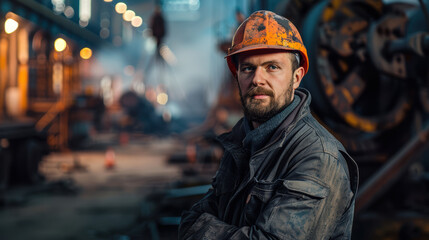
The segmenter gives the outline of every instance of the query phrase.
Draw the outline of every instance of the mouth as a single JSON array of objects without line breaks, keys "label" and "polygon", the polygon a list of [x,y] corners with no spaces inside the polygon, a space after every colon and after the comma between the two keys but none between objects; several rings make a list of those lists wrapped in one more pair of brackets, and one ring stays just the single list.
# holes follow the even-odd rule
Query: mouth
[{"label": "mouth", "polygon": [[251,98],[254,99],[262,99],[260,100],[265,99],[266,99],[270,97],[269,95],[261,94],[254,94],[256,95],[252,95]]}]

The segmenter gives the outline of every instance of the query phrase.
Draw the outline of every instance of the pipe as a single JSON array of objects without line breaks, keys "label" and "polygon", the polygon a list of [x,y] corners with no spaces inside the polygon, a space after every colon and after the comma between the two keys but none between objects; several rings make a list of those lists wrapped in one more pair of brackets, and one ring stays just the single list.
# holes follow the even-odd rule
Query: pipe
[{"label": "pipe", "polygon": [[369,207],[371,203],[375,201],[380,196],[387,191],[406,170],[408,166],[419,159],[417,156],[427,149],[429,148],[428,140],[429,136],[429,125],[420,132],[404,147],[384,165],[369,179],[365,183],[360,189],[357,195],[356,205],[355,206],[356,212],[362,211]]}]

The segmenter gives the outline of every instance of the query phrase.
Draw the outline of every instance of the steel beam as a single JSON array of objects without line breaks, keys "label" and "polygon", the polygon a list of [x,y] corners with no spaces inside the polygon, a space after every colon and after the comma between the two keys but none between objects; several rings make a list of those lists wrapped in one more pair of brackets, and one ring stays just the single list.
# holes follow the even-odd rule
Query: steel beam
[{"label": "steel beam", "polygon": [[358,192],[356,201],[355,210],[357,213],[366,209],[379,197],[385,193],[408,168],[408,166],[419,159],[419,155],[429,148],[428,138],[429,140],[429,124],[421,131],[405,146],[375,173],[365,183]]}]

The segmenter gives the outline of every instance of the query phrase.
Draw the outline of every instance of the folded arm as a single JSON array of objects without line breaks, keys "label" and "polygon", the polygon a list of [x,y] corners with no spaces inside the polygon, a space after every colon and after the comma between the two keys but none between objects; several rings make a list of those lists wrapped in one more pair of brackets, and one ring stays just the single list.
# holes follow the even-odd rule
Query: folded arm
[{"label": "folded arm", "polygon": [[263,200],[256,192],[252,197],[259,201],[263,201],[265,205],[264,209],[258,216],[254,224],[249,226],[239,227],[225,223],[218,218],[217,198],[212,190],[199,202],[193,206],[191,210],[184,214],[179,231],[179,239],[301,239],[316,238],[314,234],[317,233],[317,238],[324,238],[335,229],[337,223],[345,209],[349,206],[353,195],[350,189],[350,182],[345,169],[337,160],[328,154],[318,153],[308,157],[295,166],[278,187],[272,197]]}]

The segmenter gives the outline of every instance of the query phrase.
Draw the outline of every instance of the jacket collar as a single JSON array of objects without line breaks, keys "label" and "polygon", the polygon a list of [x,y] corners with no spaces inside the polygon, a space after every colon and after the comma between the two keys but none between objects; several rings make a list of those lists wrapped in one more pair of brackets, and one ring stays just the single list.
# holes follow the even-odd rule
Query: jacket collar
[{"label": "jacket collar", "polygon": [[[311,101],[311,96],[307,89],[299,88],[295,91],[295,95],[299,96],[301,100],[297,107],[291,112],[274,132],[272,136],[261,150],[266,149],[269,147],[278,147],[282,145],[284,141],[284,136],[282,141],[278,141],[279,138],[286,135],[296,124],[302,117],[310,112],[309,106]],[[245,119],[241,118],[233,128],[231,132],[225,133],[221,135],[216,139],[222,144],[226,151],[230,152],[236,160],[241,159],[245,156],[248,155],[244,149],[242,144],[243,140],[246,136],[245,127]]]},{"label": "jacket collar", "polygon": [[246,150],[250,151],[250,155],[251,155],[258,150],[264,146],[271,137],[276,130],[282,123],[293,111],[299,104],[301,99],[299,95],[295,95],[293,101],[280,112],[267,121],[265,122],[255,129],[253,128],[250,121],[244,118],[243,124],[246,135],[242,142],[243,146]]}]

